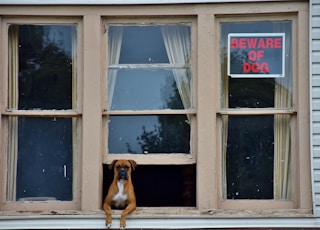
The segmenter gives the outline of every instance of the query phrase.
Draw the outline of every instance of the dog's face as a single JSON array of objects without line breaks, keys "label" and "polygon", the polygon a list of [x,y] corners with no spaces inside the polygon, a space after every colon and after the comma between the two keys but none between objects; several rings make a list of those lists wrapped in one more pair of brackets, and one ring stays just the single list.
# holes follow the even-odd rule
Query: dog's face
[{"label": "dog's face", "polygon": [[113,162],[112,161],[111,168],[113,165],[114,170],[114,174],[116,175],[118,180],[125,179],[123,180],[128,180],[129,176],[130,176],[132,171],[134,170],[136,166],[136,162],[132,160],[117,160]]}]

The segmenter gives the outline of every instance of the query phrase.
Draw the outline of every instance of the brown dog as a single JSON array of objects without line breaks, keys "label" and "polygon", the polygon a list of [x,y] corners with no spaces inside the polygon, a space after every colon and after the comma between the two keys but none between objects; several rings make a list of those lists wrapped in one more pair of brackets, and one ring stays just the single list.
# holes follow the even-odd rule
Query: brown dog
[{"label": "brown dog", "polygon": [[114,168],[114,178],[109,188],[108,193],[104,201],[103,208],[106,214],[106,225],[109,229],[111,226],[112,218],[112,214],[111,207],[119,208],[124,209],[121,214],[120,224],[120,228],[123,229],[126,227],[126,216],[130,213],[136,209],[136,199],[132,182],[131,177],[131,172],[135,169],[136,165],[137,165],[135,161],[131,160],[116,160],[109,166],[109,170],[110,169]]}]

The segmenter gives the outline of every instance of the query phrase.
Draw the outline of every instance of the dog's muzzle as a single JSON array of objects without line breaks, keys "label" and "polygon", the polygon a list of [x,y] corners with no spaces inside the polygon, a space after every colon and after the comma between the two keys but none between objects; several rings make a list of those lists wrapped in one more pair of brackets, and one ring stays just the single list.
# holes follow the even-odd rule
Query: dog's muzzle
[{"label": "dog's muzzle", "polygon": [[118,179],[123,179],[127,180],[128,179],[127,170],[124,168],[120,168],[118,171]]}]

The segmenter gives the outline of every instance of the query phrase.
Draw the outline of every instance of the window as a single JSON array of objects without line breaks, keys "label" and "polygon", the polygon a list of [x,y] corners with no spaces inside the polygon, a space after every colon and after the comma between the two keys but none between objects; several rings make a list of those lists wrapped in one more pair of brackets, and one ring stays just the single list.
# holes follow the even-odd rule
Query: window
[{"label": "window", "polygon": [[35,24],[10,24],[8,31],[9,78],[8,105],[6,110],[7,138],[7,160],[8,164],[6,200],[10,202],[37,201],[67,201],[72,203],[78,196],[75,192],[76,170],[73,163],[77,161],[77,150],[78,142],[77,131],[78,115],[76,111],[77,107],[77,26],[70,24],[49,24],[45,25]]},{"label": "window", "polygon": [[[292,194],[291,181],[291,125],[293,113],[292,90],[293,75],[292,70],[292,35],[291,31],[292,23],[287,21],[280,22],[261,22],[221,23],[221,47],[222,51],[221,56],[222,65],[226,65],[226,52],[222,52],[227,49],[226,38],[228,33],[256,33],[260,34],[271,33],[260,39],[271,39],[272,33],[285,33],[285,44],[280,44],[278,49],[285,49],[285,72],[283,77],[268,77],[268,76],[252,78],[248,73],[242,77],[236,78],[222,73],[222,109],[233,110],[234,114],[227,114],[222,116],[223,124],[223,156],[225,168],[225,180],[226,187],[224,192],[227,199],[290,199]],[[250,52],[243,54],[240,48],[232,50],[230,59],[235,59],[234,66],[239,62],[250,63],[268,63],[268,73],[277,68],[273,62],[275,56],[271,52],[270,58],[250,60]],[[272,45],[266,45],[260,44],[252,45],[252,49],[256,54],[260,50],[265,56],[268,50],[275,50]],[[248,113],[237,114],[243,108],[247,109]],[[259,114],[252,114],[252,110],[259,111]],[[266,111],[266,108],[274,108],[274,110]],[[260,76],[264,71],[259,71]],[[242,57],[248,58],[243,61]]]},{"label": "window", "polygon": [[108,152],[112,154],[123,153],[139,154],[174,153],[190,154],[190,114],[192,109],[191,74],[191,30],[190,25],[183,25],[137,25],[133,26],[115,25],[109,25],[109,65],[107,79],[107,114],[110,110],[108,118]]},{"label": "window", "polygon": [[297,117],[302,112],[297,109],[297,77],[294,66],[295,61],[293,31],[294,20],[262,21],[245,20],[236,22],[220,22],[221,37],[220,41],[221,79],[221,91],[220,98],[221,102],[220,115],[221,123],[222,169],[222,196],[226,204],[235,200],[248,201],[270,200],[280,201],[279,206],[287,204],[291,207],[294,196],[294,188],[297,182],[293,171],[296,166],[297,152],[294,144],[298,134],[296,128]]},{"label": "window", "polygon": [[[149,197],[147,201],[142,200],[140,205],[151,206],[184,206],[194,202],[183,200],[185,177],[184,171],[189,167],[193,175],[190,181],[191,186],[195,186],[195,171],[193,166],[168,166],[171,164],[180,165],[186,161],[190,163],[195,163],[194,154],[192,150],[192,125],[195,113],[193,108],[192,73],[191,68],[192,64],[191,41],[191,23],[165,24],[118,24],[112,23],[107,25],[109,46],[109,63],[107,77],[107,100],[105,112],[105,117],[107,133],[107,151],[106,159],[117,158],[139,159],[140,168],[135,175],[139,181],[151,180],[146,175],[161,176],[170,181],[173,174],[178,176],[172,184],[175,195],[171,202],[165,201],[168,196],[162,186],[154,189],[159,198],[153,199]],[[142,198],[143,186],[139,187],[137,182],[135,188]],[[164,165],[149,167],[143,164]],[[191,200],[195,200],[193,192]]]}]

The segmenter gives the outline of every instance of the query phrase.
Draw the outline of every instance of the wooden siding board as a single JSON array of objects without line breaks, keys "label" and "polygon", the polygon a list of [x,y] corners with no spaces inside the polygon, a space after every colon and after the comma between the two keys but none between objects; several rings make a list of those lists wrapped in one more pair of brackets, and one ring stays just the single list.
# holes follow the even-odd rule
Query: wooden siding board
[{"label": "wooden siding board", "polygon": [[[312,80],[312,84],[315,85],[319,85],[320,83],[320,74],[319,76],[315,75],[314,75]],[[320,86],[315,87],[314,85],[313,90],[317,90],[315,89],[320,88]],[[320,98],[315,98],[315,100],[318,99],[319,101]]]},{"label": "wooden siding board", "polygon": [[312,7],[311,14],[312,12],[312,17],[315,16],[319,16],[319,13],[318,13],[320,9],[320,4],[313,4]]},{"label": "wooden siding board", "polygon": [[313,180],[314,212],[314,216],[320,217],[320,0],[311,0],[310,21],[311,26],[310,37],[311,35],[310,41],[311,55],[310,53],[311,63],[311,86],[312,90],[311,94],[312,106],[311,116],[312,134],[312,156]]},{"label": "wooden siding board", "polygon": [[313,38],[317,36],[318,36],[318,38],[313,40],[311,44],[312,45],[312,49],[315,50],[319,50],[320,48],[320,30],[319,28],[319,32],[311,34],[313,35],[311,36],[315,36]]},{"label": "wooden siding board", "polygon": [[318,122],[319,123],[314,123],[313,126],[313,131],[316,133],[320,133],[320,123]]},{"label": "wooden siding board", "polygon": [[315,170],[314,169],[314,181],[317,182],[315,179],[315,174],[319,171],[320,171],[320,170],[316,170],[317,169],[319,169],[320,167],[320,158],[316,157],[318,158],[315,158],[314,162],[313,160],[313,166]]},{"label": "wooden siding board", "polygon": [[315,201],[318,205],[320,202],[320,194],[316,194],[315,197]]},{"label": "wooden siding board", "polygon": [[320,52],[313,52],[312,55],[312,63],[320,63]]},{"label": "wooden siding board", "polygon": [[[320,143],[320,134],[314,134],[312,140],[314,143]],[[314,157],[314,161],[317,157],[317,156],[312,156]]]},{"label": "wooden siding board", "polygon": [[316,74],[320,74],[320,63],[318,64],[313,64],[312,67],[312,72]]},{"label": "wooden siding board", "polygon": [[312,32],[312,36],[313,40],[318,39],[320,38],[320,28],[314,28]]},{"label": "wooden siding board", "polygon": [[[312,94],[313,98],[320,98],[320,87],[314,87],[312,90]],[[313,83],[315,83],[314,80]]]},{"label": "wooden siding board", "polygon": [[319,28],[320,20],[320,16],[313,16],[311,19],[311,26],[314,28]]},{"label": "wooden siding board", "polygon": [[[315,183],[320,183],[320,170],[315,170],[314,173],[314,179]],[[320,199],[320,195],[319,193],[319,197]]]},{"label": "wooden siding board", "polygon": [[[313,125],[315,125],[315,122],[320,122],[320,111],[313,111],[312,114],[313,121]],[[314,136],[320,135],[320,133],[318,133],[314,131],[313,132]]]},{"label": "wooden siding board", "polygon": [[315,111],[315,109],[318,110],[320,109],[320,101],[317,97],[312,103],[312,106]]}]

